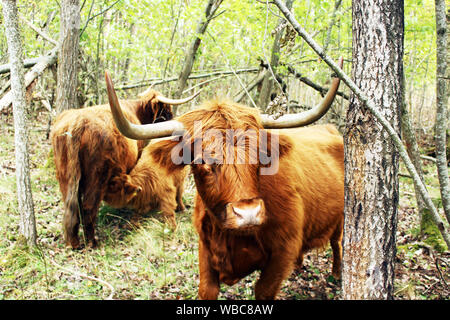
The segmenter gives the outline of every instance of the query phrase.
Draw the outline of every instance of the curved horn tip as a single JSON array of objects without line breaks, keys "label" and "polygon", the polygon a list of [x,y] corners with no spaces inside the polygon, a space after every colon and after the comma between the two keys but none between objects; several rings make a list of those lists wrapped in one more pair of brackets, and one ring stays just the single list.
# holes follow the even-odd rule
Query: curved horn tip
[{"label": "curved horn tip", "polygon": [[192,100],[200,94],[201,90],[186,98],[176,99],[167,98],[161,95],[156,96],[156,100],[157,98],[160,102],[172,105],[178,105],[186,103]]},{"label": "curved horn tip", "polygon": [[343,63],[344,59],[343,56],[340,56],[338,60],[338,64],[341,69],[343,67]]}]

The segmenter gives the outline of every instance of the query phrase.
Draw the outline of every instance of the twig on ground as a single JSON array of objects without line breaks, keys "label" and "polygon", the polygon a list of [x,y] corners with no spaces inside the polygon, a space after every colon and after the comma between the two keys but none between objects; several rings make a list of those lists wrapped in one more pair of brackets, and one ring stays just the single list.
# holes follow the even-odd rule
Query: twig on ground
[{"label": "twig on ground", "polygon": [[101,279],[82,273],[64,267],[57,264],[54,260],[50,259],[50,260],[55,266],[64,271],[68,273],[76,275],[80,277],[86,278],[86,279],[98,282],[108,287],[110,291],[110,295],[105,299],[107,300],[112,300],[112,298],[115,292],[115,290],[113,286],[107,282]]}]

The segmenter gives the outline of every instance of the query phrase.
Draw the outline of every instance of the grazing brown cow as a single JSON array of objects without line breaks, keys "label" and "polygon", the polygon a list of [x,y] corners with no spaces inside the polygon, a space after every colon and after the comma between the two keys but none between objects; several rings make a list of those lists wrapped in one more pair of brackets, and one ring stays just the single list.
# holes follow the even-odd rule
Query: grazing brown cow
[{"label": "grazing brown cow", "polygon": [[[114,123],[110,108],[106,105],[102,105],[79,109],[65,111],[58,115],[52,127],[51,134],[57,178],[63,198],[65,210],[63,224],[65,243],[77,249],[80,245],[78,233],[80,221],[83,225],[85,238],[88,245],[92,247],[96,246],[95,233],[95,225],[97,213],[101,202],[105,196],[105,192],[112,177],[130,172],[136,163],[140,150],[145,146],[145,141],[136,142],[121,135]],[[169,99],[152,90],[147,90],[136,100],[121,100],[126,118],[134,124],[146,124],[168,120],[172,118],[171,104],[185,103],[197,95],[181,100]]]},{"label": "grazing brown cow", "polygon": [[[194,216],[194,223],[199,236],[199,264],[200,274],[199,297],[203,299],[217,299],[221,282],[232,285],[255,270],[261,270],[261,275],[255,286],[256,299],[275,299],[283,281],[297,264],[301,263],[305,252],[312,248],[323,247],[330,240],[333,251],[333,274],[338,278],[341,270],[341,241],[343,228],[344,184],[343,139],[333,126],[315,126],[306,128],[272,131],[263,128],[295,127],[308,124],[316,120],[327,111],[333,100],[339,84],[339,79],[334,79],[331,87],[321,104],[312,110],[296,115],[285,115],[275,121],[268,116],[259,114],[257,110],[227,101],[215,100],[172,121],[137,130],[128,123],[122,115],[110,78],[106,75],[109,100],[117,126],[128,137],[138,139],[167,135],[169,131],[185,129],[181,141],[167,141],[159,147],[159,161],[170,170],[178,166],[190,164],[197,188]],[[189,153],[189,161],[180,161],[180,153]]]},{"label": "grazing brown cow", "polygon": [[185,207],[182,200],[182,196],[184,191],[184,182],[189,170],[189,167],[177,167],[170,171],[159,162],[154,160],[154,153],[159,154],[159,147],[161,143],[165,145],[164,141],[152,142],[142,150],[142,154],[137,163],[129,174],[123,173],[112,178],[108,186],[104,200],[110,205],[117,208],[127,207],[133,209],[139,213],[145,213],[153,209],[159,208],[174,230],[176,228],[175,211],[184,211]]}]

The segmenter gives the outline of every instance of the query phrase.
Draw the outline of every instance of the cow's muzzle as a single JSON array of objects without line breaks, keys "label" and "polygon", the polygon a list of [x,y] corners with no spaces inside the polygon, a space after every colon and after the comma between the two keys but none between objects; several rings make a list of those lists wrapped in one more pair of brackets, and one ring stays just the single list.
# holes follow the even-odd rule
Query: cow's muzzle
[{"label": "cow's muzzle", "polygon": [[265,210],[264,201],[259,198],[250,199],[242,200],[235,202],[231,202],[226,205],[227,227],[235,229],[242,229],[251,228],[263,224],[265,220]]}]

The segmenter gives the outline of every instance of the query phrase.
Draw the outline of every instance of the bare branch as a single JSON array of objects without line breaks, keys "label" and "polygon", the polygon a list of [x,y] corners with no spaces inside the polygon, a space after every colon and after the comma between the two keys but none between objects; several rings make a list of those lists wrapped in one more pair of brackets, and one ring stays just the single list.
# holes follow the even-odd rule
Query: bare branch
[{"label": "bare branch", "polygon": [[[165,79],[155,78],[147,80],[134,84],[119,86],[114,89],[119,90],[125,90],[137,88],[144,87],[151,85],[157,85],[165,83],[179,80],[179,77],[172,77]],[[242,73],[250,73],[257,72],[259,68],[249,68],[247,69],[240,69],[233,71],[217,71],[205,74],[191,75],[187,78],[190,80],[218,76],[220,75],[225,76]]]},{"label": "bare branch", "polygon": [[29,21],[22,16],[19,16],[20,20],[21,20],[24,22],[33,30],[45,40],[51,43],[56,46],[58,45],[58,42],[47,35],[44,31],[39,28],[35,26]]},{"label": "bare branch", "polygon": [[115,5],[122,0],[118,0],[116,1],[105,9],[103,10],[91,17],[90,16],[93,7],[94,1],[95,0],[93,0],[91,5],[89,14],[88,19],[87,19],[85,24],[81,32],[80,31],[80,36],[83,34],[87,27],[90,21],[91,21],[97,17],[97,16],[101,15],[109,10]]}]

